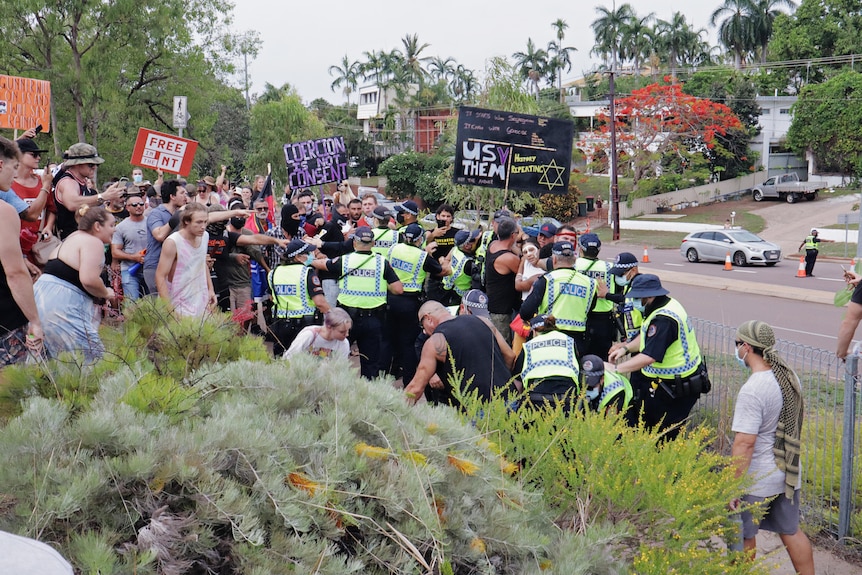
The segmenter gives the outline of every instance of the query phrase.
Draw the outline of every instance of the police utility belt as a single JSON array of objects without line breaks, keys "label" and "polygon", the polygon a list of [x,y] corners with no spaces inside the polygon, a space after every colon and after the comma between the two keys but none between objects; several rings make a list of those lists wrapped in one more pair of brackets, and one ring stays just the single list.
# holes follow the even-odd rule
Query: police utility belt
[{"label": "police utility belt", "polygon": [[386,309],[386,305],[382,305],[372,309],[353,307],[352,306],[338,305],[349,314],[352,319],[367,317],[381,317],[385,316]]},{"label": "police utility belt", "polygon": [[286,312],[277,311],[275,318],[281,322],[291,325],[308,325],[314,322],[318,317],[317,313],[308,315],[293,317],[287,317],[284,315]]},{"label": "police utility belt", "polygon": [[654,378],[650,380],[650,393],[653,397],[658,392],[672,400],[698,396],[707,393],[711,390],[711,383],[709,379],[708,372],[705,362],[702,361],[698,371],[690,376],[686,377],[677,376],[672,379],[658,378]]}]

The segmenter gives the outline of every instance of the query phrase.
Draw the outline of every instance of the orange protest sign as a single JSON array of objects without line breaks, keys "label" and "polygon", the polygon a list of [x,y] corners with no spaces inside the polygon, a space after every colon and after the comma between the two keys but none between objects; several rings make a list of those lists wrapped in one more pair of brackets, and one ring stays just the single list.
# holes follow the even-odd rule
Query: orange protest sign
[{"label": "orange protest sign", "polygon": [[29,129],[41,125],[44,132],[48,132],[50,127],[50,109],[51,89],[50,82],[42,80],[20,77],[0,75],[0,128],[17,129]]},{"label": "orange protest sign", "polygon": [[154,169],[161,169],[166,172],[187,176],[190,172],[198,144],[199,142],[143,128],[139,129],[130,163],[137,166]]}]

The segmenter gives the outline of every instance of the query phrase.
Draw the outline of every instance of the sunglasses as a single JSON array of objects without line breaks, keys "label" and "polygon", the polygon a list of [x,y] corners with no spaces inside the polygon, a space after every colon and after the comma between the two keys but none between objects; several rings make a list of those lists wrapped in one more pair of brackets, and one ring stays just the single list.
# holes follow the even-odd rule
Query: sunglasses
[{"label": "sunglasses", "polygon": [[139,207],[144,206],[144,203],[128,203],[127,206],[132,207]]},{"label": "sunglasses", "polygon": [[735,342],[735,346],[738,347],[744,344],[745,342],[737,340]]},{"label": "sunglasses", "polygon": [[262,207],[258,208],[255,208],[255,211],[260,212],[267,212],[268,210],[268,208],[266,207]]}]

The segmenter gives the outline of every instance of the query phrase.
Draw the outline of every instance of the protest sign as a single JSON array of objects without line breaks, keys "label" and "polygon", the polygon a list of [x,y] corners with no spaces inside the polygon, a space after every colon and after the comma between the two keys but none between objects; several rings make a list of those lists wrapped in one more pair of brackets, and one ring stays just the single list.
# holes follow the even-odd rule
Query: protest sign
[{"label": "protest sign", "polygon": [[25,130],[41,125],[44,132],[48,132],[50,127],[50,111],[51,89],[50,82],[28,78],[0,75],[0,128],[17,129]]},{"label": "protest sign", "polygon": [[344,141],[341,136],[334,136],[325,138],[285,144],[284,151],[290,187],[295,190],[347,179],[347,153]]},{"label": "protest sign", "polygon": [[161,169],[166,172],[187,176],[190,173],[198,142],[143,128],[139,129],[130,163],[137,166],[154,169]]},{"label": "protest sign", "polygon": [[554,193],[566,193],[569,181],[573,140],[573,122],[564,120],[462,106],[459,110],[456,150],[453,181],[458,184],[525,191],[537,194]]}]

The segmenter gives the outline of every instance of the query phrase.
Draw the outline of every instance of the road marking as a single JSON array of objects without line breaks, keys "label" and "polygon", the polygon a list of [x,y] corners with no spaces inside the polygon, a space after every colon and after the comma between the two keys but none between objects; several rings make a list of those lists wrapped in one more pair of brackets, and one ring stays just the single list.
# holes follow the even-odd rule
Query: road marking
[{"label": "road marking", "polygon": [[845,280],[844,279],[830,278],[820,277],[815,278],[822,281],[823,281],[844,282]]},{"label": "road marking", "polygon": [[758,271],[747,270],[743,270],[735,269],[731,271],[733,271],[737,273],[741,273],[756,274],[757,272]]},{"label": "road marking", "polygon": [[837,336],[835,336],[806,331],[802,330],[798,330],[790,328],[786,328],[777,326],[773,326],[773,330],[779,330],[786,331],[799,334],[808,335],[826,338],[830,339],[837,340]]},{"label": "road marking", "polygon": [[669,266],[680,267],[684,267],[684,264],[674,263],[666,263],[663,265]]}]

